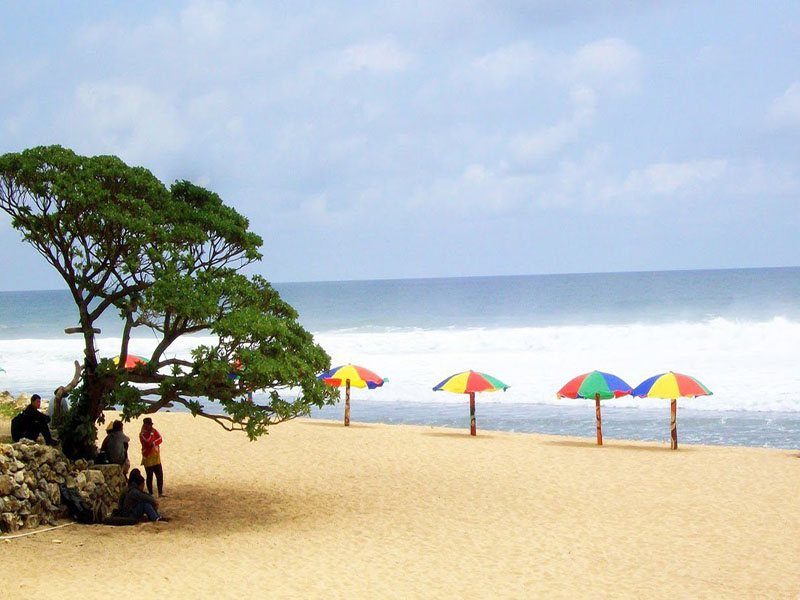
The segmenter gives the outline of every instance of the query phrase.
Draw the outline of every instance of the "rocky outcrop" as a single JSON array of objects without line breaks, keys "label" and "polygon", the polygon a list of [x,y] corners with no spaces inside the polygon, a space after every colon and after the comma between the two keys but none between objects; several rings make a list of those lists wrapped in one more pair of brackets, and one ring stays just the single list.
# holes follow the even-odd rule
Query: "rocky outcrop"
[{"label": "rocky outcrop", "polygon": [[95,514],[103,518],[111,513],[126,483],[120,465],[93,465],[82,459],[73,462],[67,459],[59,449],[24,440],[13,444],[0,444],[0,530],[7,533],[23,528],[34,528],[44,524],[55,524],[57,519],[68,516],[66,509],[61,503],[59,484],[75,488]]},{"label": "rocky outcrop", "polygon": [[[30,402],[31,395],[29,394],[23,393],[15,397],[8,391],[2,391],[0,394],[0,404],[13,406],[15,409],[21,410],[25,408]],[[45,411],[47,408],[47,403],[43,401],[42,407]]]}]

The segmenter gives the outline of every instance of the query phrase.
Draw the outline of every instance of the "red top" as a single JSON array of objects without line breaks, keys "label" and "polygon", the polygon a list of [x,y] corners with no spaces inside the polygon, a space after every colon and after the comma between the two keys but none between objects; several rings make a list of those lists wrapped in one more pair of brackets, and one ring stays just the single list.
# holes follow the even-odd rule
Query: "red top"
[{"label": "red top", "polygon": [[159,432],[153,427],[149,433],[150,434],[141,431],[139,437],[142,448],[142,456],[146,457],[153,453],[162,442],[162,438]]}]

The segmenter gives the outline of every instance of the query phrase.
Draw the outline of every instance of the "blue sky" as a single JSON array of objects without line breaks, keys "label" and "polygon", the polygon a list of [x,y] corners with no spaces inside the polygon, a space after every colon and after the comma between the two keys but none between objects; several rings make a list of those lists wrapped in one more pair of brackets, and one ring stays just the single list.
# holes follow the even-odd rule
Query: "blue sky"
[{"label": "blue sky", "polygon": [[[0,78],[0,153],[56,142],[83,154],[116,154],[130,164],[145,166],[166,183],[185,178],[214,190],[246,216],[265,241],[261,272],[272,281],[291,281],[800,265],[800,2],[498,1],[487,2],[136,2],[13,2],[0,4]],[[35,252],[21,243],[6,214],[0,215],[0,290],[59,288],[62,282]]]}]

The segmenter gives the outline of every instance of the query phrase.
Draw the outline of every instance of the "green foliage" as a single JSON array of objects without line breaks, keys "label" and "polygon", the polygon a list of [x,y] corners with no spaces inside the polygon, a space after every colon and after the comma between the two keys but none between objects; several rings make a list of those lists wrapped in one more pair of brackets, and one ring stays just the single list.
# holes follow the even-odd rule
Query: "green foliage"
[{"label": "green foliage", "polygon": [[[94,424],[107,406],[121,406],[125,419],[180,403],[195,415],[211,417],[228,429],[244,430],[252,440],[267,431],[269,425],[307,413],[313,407],[335,402],[339,393],[316,379],[316,374],[330,367],[329,356],[297,322],[298,315],[261,276],[245,277],[240,269],[260,259],[261,238],[249,230],[249,222],[210,191],[181,180],[168,190],[146,168],[130,167],[114,156],[83,157],[56,145],[0,156],[0,208],[12,216],[12,224],[61,274],[78,306],[86,353],[81,386],[72,392],[76,404],[63,425],[76,436],[76,453],[87,451],[89,437],[94,444]],[[129,370],[97,357],[93,324],[109,308],[118,311],[123,320],[119,354],[125,357],[131,333],[136,327],[150,327],[160,340],[148,363]],[[189,358],[170,358],[170,347],[180,336],[199,332],[215,335],[216,343],[197,347]],[[260,405],[246,400],[248,393],[268,390],[268,401]],[[216,401],[222,413],[206,413],[199,398]]]},{"label": "green foliage", "polygon": [[0,417],[7,418],[12,418],[17,415],[21,410],[12,404],[0,404]]}]

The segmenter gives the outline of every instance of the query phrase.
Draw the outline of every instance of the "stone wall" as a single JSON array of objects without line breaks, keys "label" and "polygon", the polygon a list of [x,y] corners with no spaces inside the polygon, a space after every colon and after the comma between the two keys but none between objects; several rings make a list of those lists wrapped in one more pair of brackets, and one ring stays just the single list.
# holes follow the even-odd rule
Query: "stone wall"
[{"label": "stone wall", "polygon": [[126,484],[120,465],[91,465],[84,460],[69,461],[58,448],[23,440],[13,444],[0,444],[0,531],[7,533],[23,528],[34,528],[44,524],[54,525],[57,519],[69,516],[66,509],[60,502],[59,484],[75,488],[97,516],[106,517],[116,507],[118,499]]}]

